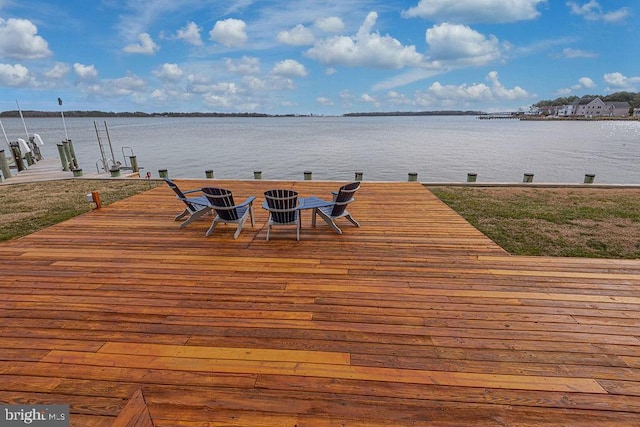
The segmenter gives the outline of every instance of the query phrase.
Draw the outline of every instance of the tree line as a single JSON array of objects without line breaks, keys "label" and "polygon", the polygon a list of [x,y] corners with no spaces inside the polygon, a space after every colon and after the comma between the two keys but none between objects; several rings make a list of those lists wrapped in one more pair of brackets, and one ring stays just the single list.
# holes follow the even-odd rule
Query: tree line
[{"label": "tree line", "polygon": [[560,97],[553,100],[543,100],[533,105],[536,107],[549,107],[566,105],[570,105],[575,101],[582,98],[599,98],[605,102],[629,102],[632,108],[640,108],[640,93],[621,91],[623,92],[618,92],[608,95],[586,95],[582,97],[574,96],[564,97]]}]

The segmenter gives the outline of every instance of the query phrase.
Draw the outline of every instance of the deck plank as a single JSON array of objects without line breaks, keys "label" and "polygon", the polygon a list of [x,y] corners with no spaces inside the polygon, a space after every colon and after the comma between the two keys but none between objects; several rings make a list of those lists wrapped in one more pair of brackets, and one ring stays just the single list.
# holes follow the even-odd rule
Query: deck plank
[{"label": "deck plank", "polygon": [[640,417],[640,261],[510,256],[417,183],[364,183],[349,210],[362,226],[357,228],[345,222],[338,236],[323,221],[311,228],[311,212],[304,212],[300,242],[291,228],[277,227],[266,242],[266,212],[260,208],[263,192],[272,188],[296,189],[302,197],[314,195],[329,198],[337,182],[178,180],[180,187],[222,186],[232,189],[237,200],[256,195],[255,226],[247,225],[236,241],[233,226],[221,224],[210,238],[203,236],[212,219],[206,217],[181,229],[173,218],[182,208],[168,187],[160,187],[18,239],[0,244],[0,402],[9,404],[29,402],[71,404],[71,426],[110,426],[120,414],[154,426],[239,425],[357,426],[416,425],[633,425]]}]

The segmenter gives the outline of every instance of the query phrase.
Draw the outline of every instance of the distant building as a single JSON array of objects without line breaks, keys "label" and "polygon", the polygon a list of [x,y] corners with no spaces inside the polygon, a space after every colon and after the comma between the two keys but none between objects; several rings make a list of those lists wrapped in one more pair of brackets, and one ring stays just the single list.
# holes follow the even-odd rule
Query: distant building
[{"label": "distant building", "polygon": [[588,117],[601,116],[605,115],[606,105],[600,98],[586,98],[580,98],[573,102],[573,116],[583,116]]},{"label": "distant building", "polygon": [[[631,106],[629,102],[604,102],[598,97],[586,97],[575,100],[572,104],[558,106],[551,106],[537,107],[535,114],[547,116],[566,117],[626,117],[630,115]],[[634,109],[633,116],[640,116],[640,109]]]},{"label": "distant building", "polygon": [[573,103],[568,105],[565,105],[558,107],[557,114],[559,116],[565,117],[573,115],[574,107]]},{"label": "distant building", "polygon": [[538,107],[538,115],[549,116],[554,116],[558,115],[557,111],[559,107],[555,106],[541,106],[543,107]]},{"label": "distant building", "polygon": [[629,116],[631,105],[627,102],[605,102],[607,114],[607,116],[612,117],[625,117]]}]

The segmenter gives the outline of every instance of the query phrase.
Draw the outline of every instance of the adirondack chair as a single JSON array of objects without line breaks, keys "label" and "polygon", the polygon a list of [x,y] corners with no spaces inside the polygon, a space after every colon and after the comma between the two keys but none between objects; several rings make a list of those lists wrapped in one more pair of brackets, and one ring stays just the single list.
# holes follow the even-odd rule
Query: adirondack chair
[{"label": "adirondack chair", "polygon": [[234,223],[238,225],[233,239],[237,239],[246,221],[247,217],[251,217],[251,225],[254,226],[253,207],[254,196],[247,198],[243,203],[236,205],[233,198],[231,191],[226,189],[210,187],[205,187],[202,190],[216,214],[211,226],[206,233],[206,236],[210,236],[218,223]]},{"label": "adirondack chair", "polygon": [[346,209],[347,205],[354,201],[353,194],[359,189],[360,183],[358,182],[354,182],[343,186],[334,195],[332,202],[327,202],[326,206],[315,208],[312,215],[312,226],[316,226],[316,214],[320,216],[337,234],[342,234],[342,230],[336,225],[335,220],[341,218],[345,218],[357,227],[361,225],[354,219]]},{"label": "adirondack chair", "polygon": [[205,196],[193,197],[187,197],[186,194],[202,192],[202,190],[198,189],[183,191],[171,180],[167,178],[163,178],[167,184],[176,194],[176,198],[182,201],[186,206],[185,210],[179,214],[174,218],[175,222],[183,218],[188,217],[180,225],[181,229],[190,223],[206,214],[211,212],[211,207],[208,200]]},{"label": "adirondack chair", "polygon": [[269,213],[269,218],[267,226],[267,231],[266,240],[269,241],[271,227],[275,225],[296,225],[296,240],[300,241],[300,229],[301,227],[300,214],[298,210],[298,193],[292,190],[274,189],[265,192],[266,208]]}]

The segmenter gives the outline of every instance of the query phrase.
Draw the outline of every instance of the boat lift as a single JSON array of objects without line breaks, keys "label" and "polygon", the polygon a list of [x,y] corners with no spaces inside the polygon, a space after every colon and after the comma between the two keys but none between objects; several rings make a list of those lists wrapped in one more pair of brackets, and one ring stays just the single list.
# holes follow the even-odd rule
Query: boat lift
[{"label": "boat lift", "polygon": [[[135,157],[132,147],[125,146],[121,147],[124,164],[116,159],[114,153],[112,144],[106,121],[104,121],[104,129],[100,129],[94,120],[94,127],[96,132],[101,158],[96,160],[96,165],[97,173],[110,171],[112,177],[120,176],[120,170],[128,170],[137,173],[141,168],[138,167],[136,155]],[[107,157],[104,139],[105,137],[111,157]]]}]

